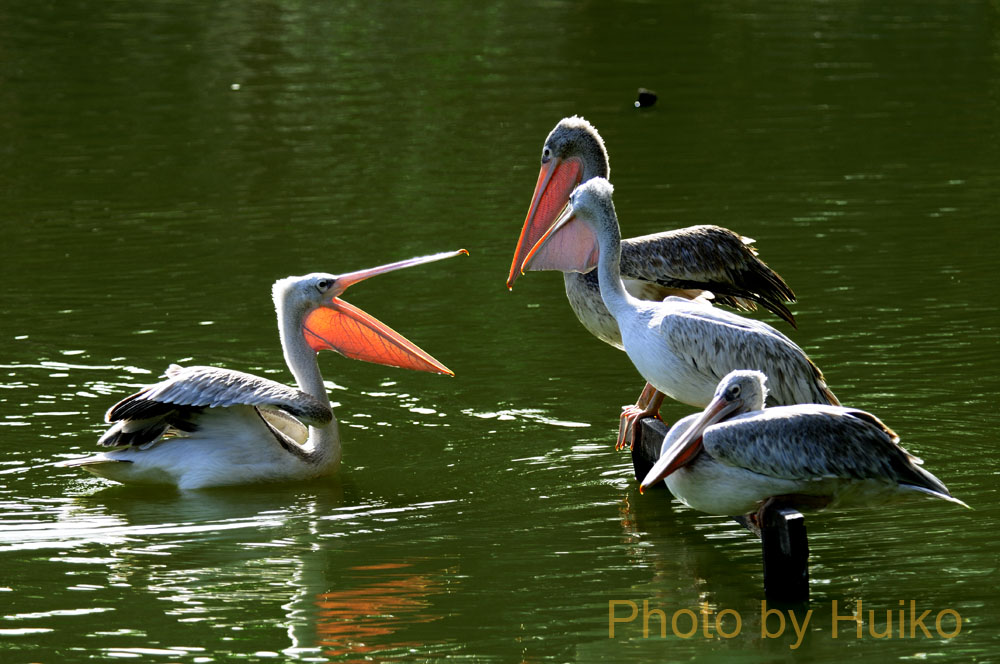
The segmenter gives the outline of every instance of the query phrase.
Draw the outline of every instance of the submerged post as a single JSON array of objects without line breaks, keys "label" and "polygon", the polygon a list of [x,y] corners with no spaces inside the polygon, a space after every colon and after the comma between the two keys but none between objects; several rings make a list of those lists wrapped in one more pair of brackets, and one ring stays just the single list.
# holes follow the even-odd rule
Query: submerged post
[{"label": "submerged post", "polygon": [[[809,597],[808,572],[808,540],[803,515],[793,508],[777,506],[764,511],[761,527],[744,516],[734,516],[736,521],[761,538],[764,578],[764,588],[766,599],[788,603],[807,602]],[[636,434],[636,442],[632,452],[633,467],[637,480],[641,481],[659,458],[662,442],[669,430],[660,419],[647,418],[642,420]]]},{"label": "submerged post", "polygon": [[765,595],[769,599],[782,602],[793,603],[808,601],[809,595],[808,570],[808,543],[803,515],[795,509],[787,507],[777,507],[765,510],[761,532]]}]

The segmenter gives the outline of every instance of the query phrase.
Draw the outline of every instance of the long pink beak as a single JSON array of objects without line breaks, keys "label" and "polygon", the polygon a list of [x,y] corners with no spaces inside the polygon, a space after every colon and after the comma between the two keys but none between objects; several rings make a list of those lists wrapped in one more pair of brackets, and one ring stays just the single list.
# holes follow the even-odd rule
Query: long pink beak
[{"label": "long pink beak", "polygon": [[337,297],[350,286],[368,278],[396,270],[454,257],[469,252],[462,250],[447,252],[404,260],[374,268],[348,273],[337,278],[333,295],[326,305],[317,308],[307,314],[303,322],[303,333],[310,347],[317,351],[325,349],[334,350],[349,358],[402,368],[439,373],[454,376],[453,372],[441,363],[397,332],[360,309]]},{"label": "long pink beak", "polygon": [[570,193],[581,182],[583,167],[582,162],[579,158],[573,157],[568,159],[552,158],[541,166],[529,209],[516,247],[507,281],[507,287],[511,290],[518,276],[524,272],[523,263],[528,253],[551,226],[568,202]]},{"label": "long pink beak", "polygon": [[464,249],[454,251],[444,252],[402,260],[381,266],[347,273],[337,277],[338,294],[343,293],[348,287],[371,277],[406,268],[447,259],[461,255],[469,255],[468,251]]},{"label": "long pink beak", "polygon": [[524,259],[521,269],[528,270],[557,270],[565,272],[587,272],[597,265],[600,253],[597,237],[588,225],[576,217],[572,204],[568,203],[556,220],[530,250]]},{"label": "long pink beak", "polygon": [[714,399],[703,412],[701,416],[663,453],[647,474],[640,484],[640,493],[662,481],[671,474],[682,467],[693,461],[702,448],[703,444],[703,436],[707,428],[724,419],[741,405],[741,401],[727,401],[720,397]]}]

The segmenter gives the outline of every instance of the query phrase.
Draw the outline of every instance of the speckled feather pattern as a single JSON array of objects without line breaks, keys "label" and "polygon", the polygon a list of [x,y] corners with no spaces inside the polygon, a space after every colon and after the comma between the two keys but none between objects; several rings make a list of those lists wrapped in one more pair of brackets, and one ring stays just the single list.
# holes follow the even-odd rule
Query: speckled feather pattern
[{"label": "speckled feather pattern", "polygon": [[935,477],[917,465],[918,461],[898,445],[898,436],[876,417],[866,412],[850,408],[805,404],[747,413],[709,427],[702,438],[705,451],[719,462],[776,478],[799,480],[819,478],[834,478],[854,480],[876,479],[899,484],[909,484],[947,495],[947,488]]},{"label": "speckled feather pattern", "polygon": [[655,308],[648,325],[672,355],[685,365],[685,373],[698,374],[705,384],[706,403],[720,380],[730,371],[738,369],[757,369],[770,376],[772,388],[768,394],[768,406],[810,403],[840,405],[828,387],[822,372],[792,340],[766,323],[740,316],[704,303],[671,297]]},{"label": "speckled feather pattern", "polygon": [[786,405],[800,403],[839,404],[818,368],[797,345],[780,332],[763,322],[745,318],[705,303],[670,297],[660,303],[638,303],[637,315],[623,321],[627,352],[640,374],[656,388],[673,399],[699,407],[707,405],[719,381],[729,372],[738,369],[756,369],[771,377],[773,388],[768,396],[768,405]]},{"label": "speckled feather pattern", "polygon": [[[782,496],[805,509],[825,505],[842,507],[880,505],[924,494],[966,506],[952,495],[940,480],[920,466],[922,462],[899,446],[899,437],[874,415],[860,410],[830,405],[806,404],[765,408],[766,384],[775,384],[758,371],[733,371],[720,381],[708,411],[679,419],[664,438],[658,468],[651,471],[644,484],[664,472],[695,447],[692,457],[664,477],[672,493],[688,506],[712,514],[739,514],[755,510],[770,497]],[[819,497],[820,502],[795,500],[798,495]],[[716,419],[706,421],[714,411]]]},{"label": "speckled feather pattern", "polygon": [[623,277],[640,280],[672,288],[710,290],[716,297],[716,302],[744,310],[756,309],[755,300],[794,326],[794,318],[783,302],[796,300],[794,293],[781,277],[760,260],[750,240],[728,229],[711,225],[700,225],[622,240],[621,270]]}]

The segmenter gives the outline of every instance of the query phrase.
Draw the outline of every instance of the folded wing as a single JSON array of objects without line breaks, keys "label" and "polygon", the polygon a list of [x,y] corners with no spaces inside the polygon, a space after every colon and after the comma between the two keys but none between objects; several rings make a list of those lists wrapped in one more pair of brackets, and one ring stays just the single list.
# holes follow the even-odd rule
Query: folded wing
[{"label": "folded wing", "polygon": [[268,379],[237,371],[205,366],[183,367],[171,364],[164,380],[146,387],[112,406],[106,414],[107,421],[115,424],[98,440],[101,446],[141,446],[154,442],[171,428],[184,432],[197,430],[197,415],[207,408],[223,408],[235,406],[252,406],[265,411],[282,411],[307,425],[321,426],[332,421],[332,412],[328,405],[301,391]]}]

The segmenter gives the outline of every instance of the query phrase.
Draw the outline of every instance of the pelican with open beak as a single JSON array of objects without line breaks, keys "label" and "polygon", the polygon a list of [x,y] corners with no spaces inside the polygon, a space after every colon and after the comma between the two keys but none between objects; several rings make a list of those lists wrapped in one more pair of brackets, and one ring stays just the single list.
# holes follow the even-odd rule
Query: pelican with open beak
[{"label": "pelican with open beak", "polygon": [[393,329],[340,298],[348,287],[377,275],[469,253],[462,250],[425,256],[340,275],[317,273],[275,281],[272,290],[284,360],[296,380],[298,389],[261,377],[228,369],[206,366],[170,366],[163,381],[146,387],[111,407],[105,418],[112,425],[97,442],[114,450],[61,463],[66,466],[77,466],[99,476],[123,483],[173,485],[186,490],[225,485],[301,480],[327,475],[338,469],[342,454],[338,428],[317,361],[318,350],[334,350],[349,358],[413,370],[453,375],[447,367]]}]

